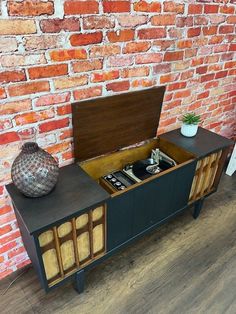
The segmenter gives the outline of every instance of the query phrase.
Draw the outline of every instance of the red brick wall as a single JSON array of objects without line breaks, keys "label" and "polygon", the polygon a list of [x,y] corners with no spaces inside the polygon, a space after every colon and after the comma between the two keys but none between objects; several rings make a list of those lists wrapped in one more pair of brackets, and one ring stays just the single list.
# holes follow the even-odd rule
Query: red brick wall
[{"label": "red brick wall", "polygon": [[35,0],[13,1],[1,1],[0,20],[0,141],[0,278],[30,262],[24,249],[11,204],[4,185],[10,181],[10,167],[18,151],[19,140],[16,131],[27,125],[36,126],[39,132],[38,143],[59,159],[60,165],[72,162],[71,113],[70,103],[75,101],[154,86],[167,85],[167,87],[160,124],[159,133],[178,127],[180,115],[188,110],[193,110],[202,115],[204,127],[229,137],[233,136],[235,112],[235,73],[236,63],[234,56],[236,45],[233,41],[235,32],[235,1],[207,1],[110,1],[92,0],[88,1],[62,0],[39,1]]}]

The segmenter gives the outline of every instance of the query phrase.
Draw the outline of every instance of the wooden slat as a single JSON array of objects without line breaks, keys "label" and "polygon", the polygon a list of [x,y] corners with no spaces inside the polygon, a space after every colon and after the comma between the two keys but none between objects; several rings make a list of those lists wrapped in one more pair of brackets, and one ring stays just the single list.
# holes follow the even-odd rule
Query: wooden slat
[{"label": "wooden slat", "polygon": [[202,172],[203,171],[204,161],[205,160],[200,160],[200,165],[197,179],[196,181],[196,185],[195,190],[193,194],[193,199],[194,201],[197,197],[198,185],[200,181]]},{"label": "wooden slat", "polygon": [[212,175],[209,186],[207,190],[207,193],[209,193],[213,186],[217,170],[219,165],[219,161],[222,153],[222,151],[219,151],[217,155],[217,157],[214,164],[212,172]]},{"label": "wooden slat", "polygon": [[212,165],[215,160],[217,156],[216,154],[212,154],[211,156],[210,154],[210,157],[207,167],[205,175],[205,180],[202,192],[202,194],[206,193],[209,186],[210,178],[211,180],[212,169]]},{"label": "wooden slat", "polygon": [[74,248],[76,263],[77,267],[79,267],[80,266],[78,253],[77,238],[76,226],[75,222],[75,218],[73,218],[71,222],[72,222],[73,238]]},{"label": "wooden slat", "polygon": [[92,211],[90,210],[88,214],[89,216],[89,232],[90,248],[90,254],[92,261],[94,257],[93,248],[93,226],[92,215]]},{"label": "wooden slat", "polygon": [[54,236],[55,242],[55,246],[57,254],[58,261],[59,265],[60,272],[63,279],[64,275],[63,267],[60,251],[60,246],[58,237],[57,232],[57,228],[55,227],[53,227]]}]

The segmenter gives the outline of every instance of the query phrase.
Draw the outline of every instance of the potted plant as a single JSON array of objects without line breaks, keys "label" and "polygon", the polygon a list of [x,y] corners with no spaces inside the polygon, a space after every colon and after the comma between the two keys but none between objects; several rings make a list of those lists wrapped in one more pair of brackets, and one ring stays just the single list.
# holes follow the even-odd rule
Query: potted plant
[{"label": "potted plant", "polygon": [[196,135],[198,129],[198,125],[200,122],[200,116],[195,114],[194,112],[190,113],[186,113],[182,118],[181,134],[187,137],[192,137]]}]

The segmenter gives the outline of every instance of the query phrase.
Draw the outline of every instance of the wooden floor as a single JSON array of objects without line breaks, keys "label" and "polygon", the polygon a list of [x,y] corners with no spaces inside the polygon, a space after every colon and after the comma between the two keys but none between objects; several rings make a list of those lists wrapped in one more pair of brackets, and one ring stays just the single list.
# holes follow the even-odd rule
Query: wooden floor
[{"label": "wooden floor", "polygon": [[[232,177],[224,176],[218,192],[210,197],[205,201],[204,208],[198,220],[193,220],[189,211],[184,213],[176,219],[139,241],[133,246],[123,251],[88,273],[86,283],[85,293],[78,295],[69,283],[46,295],[40,287],[35,273],[32,268],[20,278],[8,291],[4,296],[0,296],[0,313],[36,313],[123,314],[167,314],[171,313],[182,314],[189,313],[236,314],[236,176]],[[4,290],[10,281],[15,278],[16,273],[0,282],[0,292]]]}]

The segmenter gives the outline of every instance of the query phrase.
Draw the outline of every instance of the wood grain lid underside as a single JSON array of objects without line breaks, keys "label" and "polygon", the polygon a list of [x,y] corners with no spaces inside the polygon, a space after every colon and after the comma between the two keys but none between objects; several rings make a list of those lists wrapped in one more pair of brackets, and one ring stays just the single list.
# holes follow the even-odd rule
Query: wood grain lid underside
[{"label": "wood grain lid underside", "polygon": [[72,108],[73,130],[75,157],[77,161],[81,161],[96,157],[143,141],[155,137],[157,132],[165,88],[166,87],[162,86],[136,92],[127,93],[103,98],[94,99],[73,104]]}]

